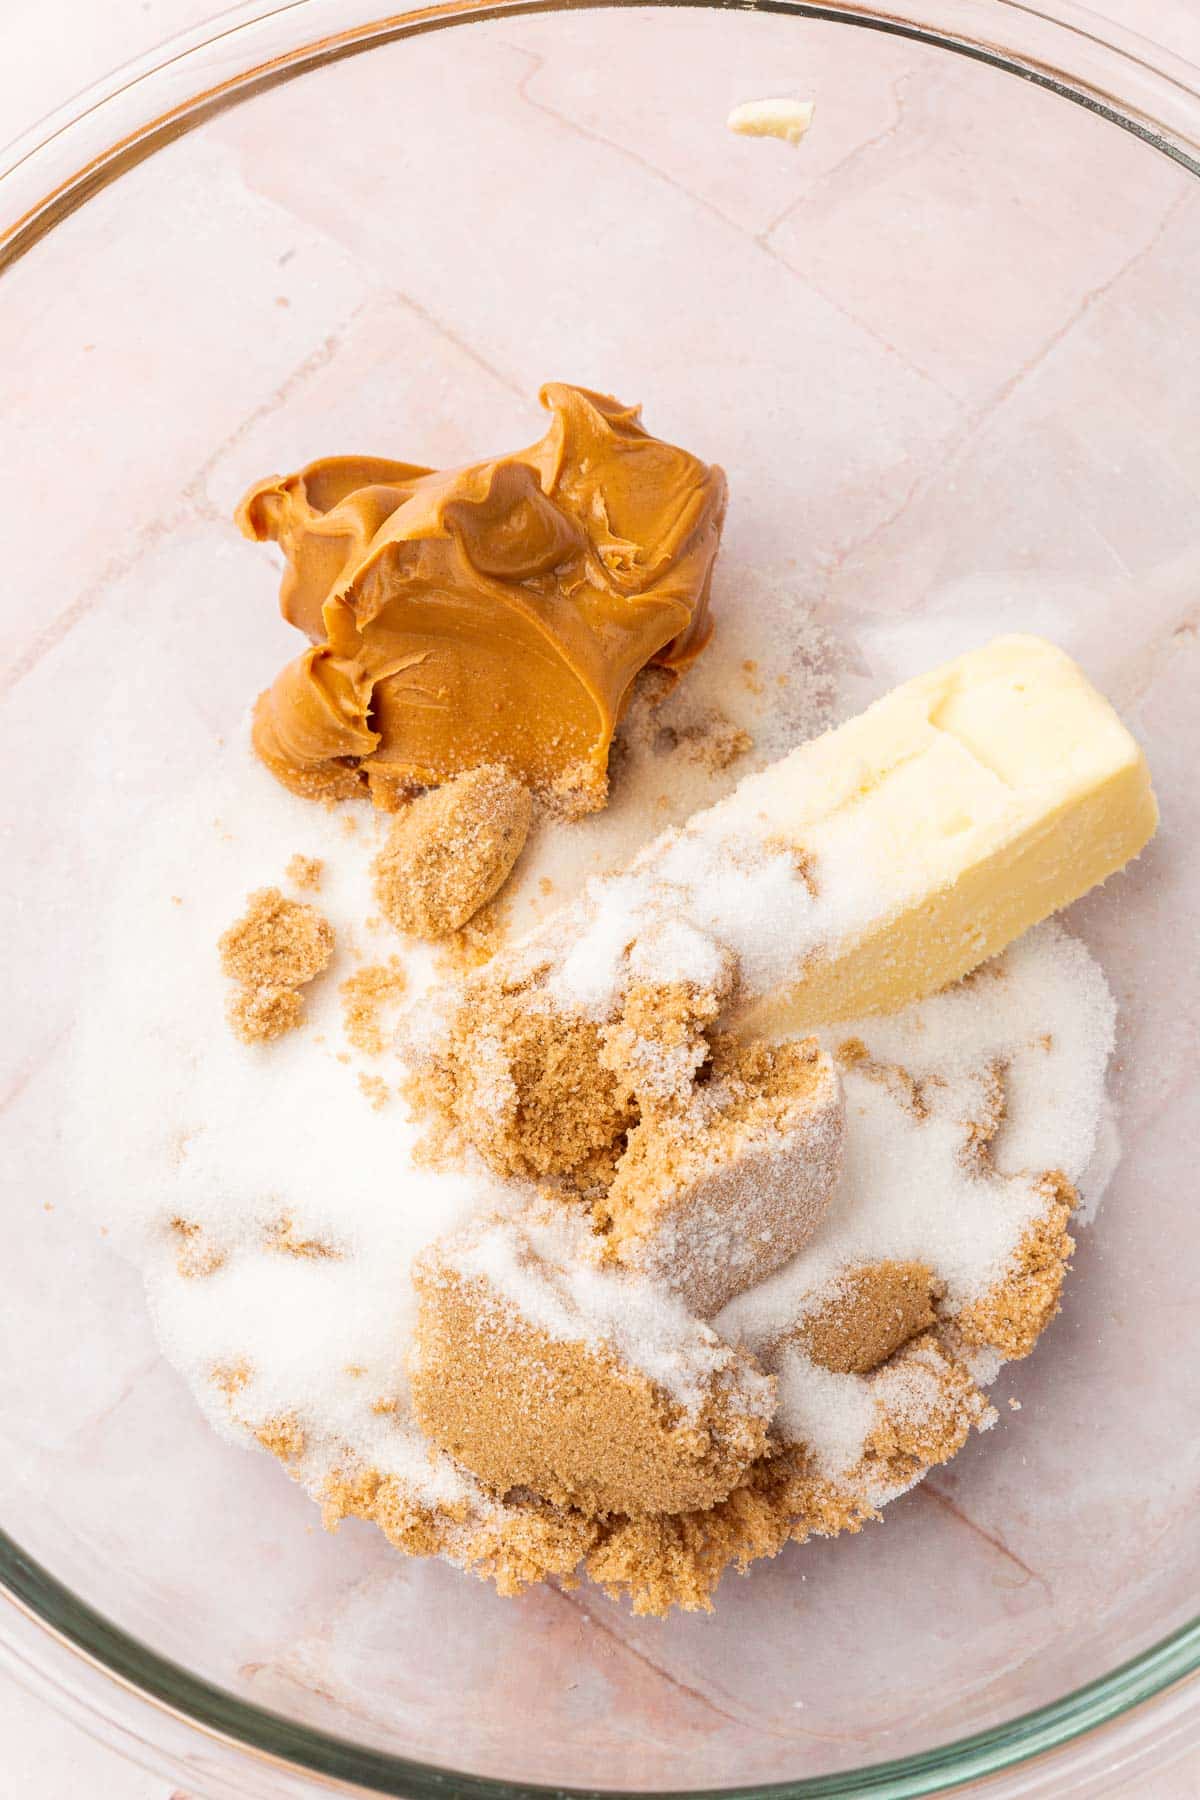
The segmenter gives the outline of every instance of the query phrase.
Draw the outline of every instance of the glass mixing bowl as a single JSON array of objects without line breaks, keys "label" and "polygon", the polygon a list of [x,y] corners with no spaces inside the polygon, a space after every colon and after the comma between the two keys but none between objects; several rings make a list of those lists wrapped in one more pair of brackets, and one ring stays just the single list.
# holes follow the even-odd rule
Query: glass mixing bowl
[{"label": "glass mixing bowl", "polygon": [[[909,1796],[992,1774],[990,1792],[1061,1795],[1147,1771],[1197,1735],[1200,1444],[1195,1431],[1197,785],[1200,564],[1200,108],[1194,71],[1102,34],[1084,10],[942,0],[892,6],[614,7],[449,4],[378,20],[364,0],[300,0],[257,19],[243,8],[110,82],[13,152],[0,185],[4,548],[5,976],[0,1457],[3,1664],[197,1798],[343,1792],[423,1796],[619,1790]],[[592,1589],[505,1601],[446,1567],[402,1560],[364,1527],[329,1538],[275,1465],[215,1439],[153,1342],[135,1275],[70,1186],[62,1124],[77,983],[115,867],[137,856],[143,819],[186,785],[290,649],[259,553],[235,537],[229,509],[250,478],[341,448],[451,462],[536,433],[536,385],[554,376],[641,399],[653,428],[725,463],[733,497],[717,599],[716,669],[766,657],[753,596],[785,589],[804,621],[792,673],[845,712],[899,678],[1004,628],[1047,633],[1079,657],[1145,741],[1164,809],[1162,835],[1132,872],[1073,910],[1071,923],[1099,952],[1122,1004],[1111,1184],[1047,1341],[998,1385],[1001,1423],[856,1539],[796,1548],[723,1586],[715,1616],[640,1620]],[[730,104],[773,91],[816,97],[816,126],[798,152],[725,134]]]}]

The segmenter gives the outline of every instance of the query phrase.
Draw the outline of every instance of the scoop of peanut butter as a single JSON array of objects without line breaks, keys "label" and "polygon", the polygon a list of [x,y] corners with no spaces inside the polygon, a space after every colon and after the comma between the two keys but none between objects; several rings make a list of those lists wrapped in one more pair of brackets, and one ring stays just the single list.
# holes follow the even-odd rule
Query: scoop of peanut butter
[{"label": "scoop of peanut butter", "polygon": [[446,472],[364,456],[329,458],[256,484],[240,503],[236,519],[247,537],[278,542],[287,561],[279,600],[284,617],[307,634],[312,645],[285,667],[255,706],[254,739],[259,756],[286,786],[307,796],[345,797],[368,789],[378,805],[395,808],[409,794],[484,763],[500,763],[568,813],[594,810],[606,802],[608,747],[637,672],[650,661],[677,672],[699,655],[712,631],[707,606],[727,493],[722,471],[647,433],[636,409],[579,388],[552,382],[540,394],[552,418],[544,437],[525,450]]}]

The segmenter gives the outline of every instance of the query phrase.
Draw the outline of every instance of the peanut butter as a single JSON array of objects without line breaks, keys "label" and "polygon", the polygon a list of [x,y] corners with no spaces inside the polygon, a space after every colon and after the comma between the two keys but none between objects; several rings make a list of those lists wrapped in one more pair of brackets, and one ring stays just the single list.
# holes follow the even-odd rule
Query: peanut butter
[{"label": "peanut butter", "polygon": [[253,740],[265,764],[291,790],[315,797],[345,797],[368,790],[377,804],[392,809],[408,794],[484,763],[500,763],[570,814],[594,810],[606,802],[608,749],[636,673],[650,661],[677,672],[699,655],[711,632],[707,602],[727,494],[723,473],[643,430],[637,409],[566,384],[550,383],[539,396],[552,417],[544,437],[525,450],[447,472],[369,457],[332,457],[254,485],[238,507],[237,520],[247,537],[278,542],[287,561],[279,598],[284,617],[307,634],[312,646],[285,667],[256,705]]}]

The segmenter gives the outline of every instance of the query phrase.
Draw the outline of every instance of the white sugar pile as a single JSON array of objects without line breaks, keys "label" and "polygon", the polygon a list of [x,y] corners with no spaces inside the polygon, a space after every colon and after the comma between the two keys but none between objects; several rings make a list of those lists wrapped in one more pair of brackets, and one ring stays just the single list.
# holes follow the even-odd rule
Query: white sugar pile
[{"label": "white sugar pile", "polygon": [[[728,831],[729,820],[714,811],[703,815],[706,830],[668,833],[639,858],[627,874],[591,881],[577,906],[564,954],[551,975],[550,990],[564,1006],[604,1017],[625,976],[625,951],[645,933],[660,934],[666,918],[677,924],[659,978],[708,985],[715,941],[736,955],[741,981],[756,994],[780,983],[804,946],[815,946],[837,934],[832,904],[815,899],[797,870],[794,856],[785,848],[770,850],[751,834]],[[828,883],[843,909],[862,891],[855,916],[870,917],[869,899],[857,865],[853,862]],[[562,922],[551,922],[550,932],[560,931]]]},{"label": "white sugar pile", "polygon": [[[144,1266],[151,1306],[164,1350],[190,1381],[213,1424],[244,1438],[213,1372],[241,1371],[237,1415],[256,1424],[299,1410],[311,1428],[314,1480],[342,1443],[358,1446],[382,1469],[411,1472],[427,1490],[462,1483],[377,1407],[403,1401],[414,1300],[407,1270],[420,1248],[467,1217],[489,1187],[486,1179],[423,1171],[410,1158],[416,1134],[396,1097],[377,1110],[359,1086],[360,1075],[397,1081],[395,1058],[362,1056],[345,1037],[339,986],[361,963],[385,961],[402,943],[389,927],[364,928],[375,909],[368,868],[384,822],[355,803],[331,810],[289,796],[240,745],[208,781],[173,807],[140,846],[113,904],[105,954],[86,978],[74,1063],[75,1110],[67,1128],[77,1154],[81,1189],[125,1249]],[[335,953],[329,969],[306,989],[304,1027],[262,1046],[240,1043],[224,1021],[228,985],[220,974],[217,937],[242,912],[248,891],[272,883],[317,906],[335,927]],[[318,892],[291,890],[284,871],[296,853],[325,863]],[[180,1275],[181,1226],[195,1228],[214,1273]],[[429,954],[412,944],[404,955],[414,993],[429,976]],[[309,1247],[307,1254],[290,1254],[280,1240]]]},{"label": "white sugar pile", "polygon": [[[303,1478],[314,1490],[348,1452],[432,1500],[475,1491],[445,1458],[431,1458],[408,1413],[406,1363],[413,1322],[412,1258],[477,1214],[511,1205],[483,1173],[438,1174],[413,1162],[415,1132],[394,1092],[399,1060],[363,1055],[344,1034],[338,986],[360,964],[402,954],[416,1011],[430,979],[430,955],[381,925],[373,931],[369,867],[381,827],[364,805],[325,809],[286,795],[239,745],[200,789],[179,799],[140,846],[115,901],[105,955],[85,974],[68,1135],[78,1151],[80,1188],[143,1266],[160,1339],[216,1426],[245,1439],[284,1416],[303,1421]],[[828,1030],[828,1044],[859,1036],[873,1065],[900,1065],[922,1086],[928,1116],[912,1118],[887,1082],[861,1062],[847,1072],[846,1170],[828,1216],[803,1252],[769,1281],[731,1303],[715,1322],[721,1336],[751,1345],[814,1302],[852,1262],[891,1256],[929,1261],[957,1301],[981,1294],[1003,1269],[1039,1202],[1035,1177],[1049,1167],[1078,1179],[1093,1151],[1113,1030],[1113,1003],[1093,959],[1058,926],[1033,931],[988,975],[896,1016]],[[331,967],[306,990],[305,1027],[267,1045],[245,1046],[227,1029],[216,943],[255,887],[281,885],[296,853],[325,862],[320,891],[295,893],[328,916],[338,938]],[[662,933],[654,960],[659,976],[706,954],[710,934],[753,956],[751,928],[768,913],[776,943],[816,904],[787,858],[759,850],[712,870],[711,909]],[[827,1471],[851,1467],[872,1412],[860,1378],[808,1373],[797,1365],[783,1382],[782,1417],[803,1433]],[[961,1158],[965,1121],[978,1116],[992,1065],[1004,1064],[1010,1105],[993,1147],[997,1176],[970,1175]],[[662,1372],[678,1348],[665,1312],[647,1324],[633,1309],[604,1325]],[[578,993],[598,995],[620,933],[593,943],[570,978]],[[359,1086],[363,1075],[388,1082],[394,1097],[376,1111]],[[570,1315],[595,1314],[596,1296],[573,1292]],[[211,1273],[187,1275],[184,1268],[198,1244]]]}]

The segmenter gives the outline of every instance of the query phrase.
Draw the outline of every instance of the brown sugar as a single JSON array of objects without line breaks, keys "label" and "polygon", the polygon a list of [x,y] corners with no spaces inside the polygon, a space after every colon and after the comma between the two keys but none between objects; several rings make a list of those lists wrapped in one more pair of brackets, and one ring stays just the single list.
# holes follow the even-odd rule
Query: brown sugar
[{"label": "brown sugar", "polygon": [[842,1041],[836,1049],[837,1060],[842,1066],[878,1083],[917,1121],[927,1119],[930,1110],[924,1083],[902,1066],[873,1059],[861,1038],[853,1037]]},{"label": "brown sugar", "polygon": [[1078,1204],[1078,1192],[1062,1173],[1055,1171],[1046,1173],[1041,1184],[1047,1207],[1024,1233],[1006,1277],[984,1297],[966,1306],[958,1315],[956,1325],[967,1344],[991,1346],[1007,1358],[1017,1359],[1029,1355],[1040,1335],[1058,1311],[1062,1286],[1074,1244],[1068,1230],[1071,1213]]},{"label": "brown sugar", "polygon": [[465,1138],[500,1176],[557,1182],[591,1200],[594,1225],[607,1233],[611,1259],[666,1282],[704,1317],[795,1254],[821,1217],[840,1168],[844,1113],[836,1070],[813,1039],[772,1048],[710,1035],[736,980],[733,959],[717,957],[712,984],[632,982],[614,1018],[605,1024],[555,1006],[534,979],[514,988],[487,976],[469,983],[456,1014],[407,1090],[418,1111],[432,1115],[443,1154],[447,1126]]},{"label": "brown sugar", "polygon": [[333,931],[327,920],[312,906],[286,899],[277,888],[263,888],[249,895],[246,914],[223,934],[218,944],[224,974],[244,987],[296,988],[312,980],[328,965],[333,947]]},{"label": "brown sugar", "polygon": [[[725,1366],[705,1376],[701,1402],[687,1409],[613,1347],[599,1324],[571,1299],[528,1241],[521,1240],[520,1291],[546,1289],[572,1316],[573,1337],[550,1336],[489,1273],[463,1273],[455,1264],[456,1241],[426,1253],[415,1271],[420,1313],[410,1373],[416,1417],[426,1435],[495,1490],[528,1489],[545,1500],[592,1515],[660,1513],[710,1506],[729,1492],[767,1445],[767,1387],[761,1378],[747,1391],[739,1358],[728,1350]],[[703,1328],[692,1321],[691,1335],[704,1344]]]},{"label": "brown sugar", "polygon": [[438,940],[436,963],[439,973],[452,975],[470,972],[488,962],[503,944],[508,924],[508,910],[503,897],[485,904],[461,927]]},{"label": "brown sugar", "polygon": [[326,968],[333,954],[334,929],[314,906],[286,899],[277,887],[257,890],[248,897],[246,913],[220,937],[218,946],[223,973],[238,986],[229,1006],[229,1019],[238,1036],[248,1043],[269,1041],[300,1025],[303,1015],[303,1001],[298,991]]},{"label": "brown sugar", "polygon": [[796,873],[804,884],[812,898],[816,899],[820,895],[816,875],[816,859],[813,853],[801,844],[778,834],[766,839],[765,848],[769,853],[789,855]]},{"label": "brown sugar", "polygon": [[176,1217],[171,1222],[171,1229],[177,1240],[176,1267],[179,1274],[186,1278],[202,1278],[214,1273],[224,1265],[227,1259],[226,1252],[214,1243],[199,1223]]},{"label": "brown sugar", "polygon": [[754,740],[750,733],[736,724],[717,709],[682,724],[660,722],[654,736],[654,749],[660,753],[676,752],[715,775],[724,772],[754,748]]},{"label": "brown sugar", "polygon": [[231,1400],[250,1382],[252,1370],[244,1360],[239,1359],[232,1362],[215,1365],[211,1372],[212,1383],[227,1400]]},{"label": "brown sugar", "polygon": [[335,1470],[328,1478],[322,1492],[322,1516],[326,1529],[334,1532],[346,1517],[362,1517],[374,1521],[396,1548],[411,1556],[435,1556],[447,1544],[447,1534],[459,1521],[444,1509],[413,1500],[396,1477],[383,1475],[372,1469]]},{"label": "brown sugar", "polygon": [[345,1034],[348,1041],[364,1055],[379,1056],[388,1045],[383,1020],[402,998],[407,984],[405,970],[399,958],[393,955],[387,962],[362,965],[342,983],[340,990]]},{"label": "brown sugar", "polygon": [[693,1090],[688,1104],[668,1112],[646,1112],[631,1133],[608,1192],[595,1213],[608,1227],[607,1247],[619,1263],[666,1282],[699,1316],[709,1317],[735,1295],[765,1279],[800,1250],[821,1220],[840,1171],[844,1126],[841,1086],[834,1065],[812,1038],[774,1046],[717,1040],[708,1082]]},{"label": "brown sugar", "polygon": [[285,988],[267,988],[256,990],[242,987],[231,998],[228,1009],[229,1020],[237,1035],[246,1043],[258,1043],[271,1041],[299,1027],[303,1019],[303,998],[296,990]]},{"label": "brown sugar", "polygon": [[[346,1515],[371,1519],[398,1549],[412,1555],[446,1554],[508,1596],[546,1578],[573,1587],[582,1568],[615,1598],[628,1598],[636,1615],[662,1616],[674,1609],[712,1611],[712,1596],[724,1573],[776,1555],[790,1542],[857,1531],[878,1515],[877,1503],[958,1451],[973,1426],[986,1423],[989,1411],[964,1364],[928,1332],[903,1349],[890,1371],[902,1378],[876,1400],[876,1422],[861,1465],[836,1482],[821,1474],[803,1444],[769,1445],[727,1494],[711,1506],[672,1512],[590,1514],[575,1508],[553,1506],[526,1492],[494,1497],[481,1507],[437,1508],[415,1501],[396,1478],[371,1471],[336,1473],[325,1489],[325,1521],[332,1530]],[[924,1391],[923,1406],[906,1404],[905,1378],[911,1373]]]},{"label": "brown sugar", "polygon": [[322,859],[310,857],[297,853],[288,862],[285,872],[287,879],[295,886],[303,890],[316,891],[320,888],[324,872],[324,863]]},{"label": "brown sugar", "polygon": [[836,1373],[865,1375],[881,1365],[903,1345],[936,1323],[934,1303],[941,1290],[927,1265],[914,1261],[889,1260],[861,1265],[844,1272],[827,1298],[809,1310],[786,1337],[798,1343],[814,1363]]},{"label": "brown sugar", "polygon": [[[920,1125],[960,1087],[877,1058],[856,1038],[828,1057],[814,1039],[749,1045],[720,1031],[738,989],[737,960],[727,954],[708,984],[633,978],[656,960],[634,936],[621,955],[614,985],[587,1017],[562,998],[577,988],[548,980],[535,948],[463,982],[451,1022],[416,1073],[415,1089],[460,1153],[467,1140],[500,1176],[536,1183],[548,1213],[577,1222],[589,1249],[558,1281],[525,1271],[550,1297],[532,1302],[487,1262],[457,1261],[453,1236],[430,1246],[413,1271],[418,1305],[407,1388],[375,1375],[359,1391],[372,1418],[360,1443],[340,1442],[325,1492],[327,1519],[369,1517],[406,1553],[446,1556],[510,1593],[550,1576],[569,1586],[584,1572],[642,1612],[709,1608],[721,1575],[811,1536],[858,1529],[893,1494],[954,1453],[989,1413],[967,1351],[988,1345],[1011,1357],[1025,1354],[1058,1308],[1074,1192],[1061,1176],[1044,1177],[1044,1206],[993,1289],[955,1314],[931,1260],[859,1262],[815,1286],[765,1348],[756,1333],[778,1330],[787,1314],[744,1325],[756,1356],[711,1338],[730,1357],[686,1396],[626,1335],[607,1334],[583,1301],[593,1281],[653,1290],[656,1304],[687,1309],[692,1329],[796,1255],[820,1223],[838,1178],[844,1125],[837,1063],[879,1085],[905,1113],[885,1122],[928,1140],[942,1125]],[[1015,1180],[992,1166],[1006,1107],[1005,1065],[979,1063],[945,1134],[983,1190]],[[387,1048],[385,1011],[404,993],[404,969],[397,958],[360,969],[341,986],[347,1040],[368,1056]],[[824,1443],[825,1424],[786,1381],[814,1376],[813,1363],[853,1387],[859,1461],[843,1470]],[[221,1377],[241,1427],[299,1477],[307,1446],[300,1414],[254,1415],[237,1370]],[[459,1465],[453,1485],[372,1470],[370,1443],[419,1428],[430,1447]],[[341,1252],[281,1217],[267,1233],[270,1249],[315,1261]],[[178,1257],[207,1274],[200,1231],[178,1220]],[[255,989],[259,1005],[301,1001],[297,985]],[[540,1201],[511,1190],[502,1202],[509,1225]],[[783,1403],[775,1417],[757,1388],[777,1371]],[[353,1071],[373,1104],[390,1094],[381,1076]],[[799,878],[815,889],[816,870],[790,843]],[[234,945],[227,973],[244,980],[244,945]],[[444,1490],[465,1497],[450,1505],[421,1498]],[[663,957],[661,967],[707,967],[706,963]],[[396,829],[434,793],[406,806]]]},{"label": "brown sugar", "polygon": [[296,1227],[290,1216],[284,1215],[267,1226],[264,1236],[265,1248],[275,1252],[306,1260],[336,1260],[340,1254],[337,1248],[326,1240],[304,1236]]},{"label": "brown sugar", "polygon": [[527,838],[532,816],[530,791],[501,765],[492,764],[473,769],[409,802],[395,817],[384,847],[373,863],[375,892],[382,911],[398,930],[425,938],[441,938],[465,925],[501,889]]},{"label": "brown sugar", "polygon": [[359,1089],[374,1110],[379,1111],[386,1105],[391,1095],[391,1090],[381,1076],[365,1071],[359,1071],[357,1077]]},{"label": "brown sugar", "polygon": [[979,1177],[992,1172],[995,1140],[1007,1114],[1006,1063],[998,1058],[990,1064],[982,1078],[981,1104],[977,1113],[966,1122],[966,1138],[960,1152],[960,1159],[967,1170]]},{"label": "brown sugar", "polygon": [[601,1062],[601,1032],[593,1021],[537,1007],[535,994],[507,992],[500,983],[480,979],[470,985],[450,1030],[427,1072],[419,1073],[408,1091],[419,1107],[433,1106],[456,1125],[496,1174],[529,1178],[560,1177],[588,1183],[613,1172],[614,1148],[638,1117],[621,1082]]},{"label": "brown sugar", "polygon": [[[494,1488],[462,1503],[432,1505],[414,1497],[398,1477],[355,1467],[334,1472],[324,1490],[326,1524],[332,1529],[347,1515],[370,1519],[405,1554],[444,1554],[509,1596],[548,1578],[571,1587],[583,1571],[615,1597],[628,1598],[634,1613],[661,1616],[674,1608],[711,1611],[714,1592],[724,1573],[776,1554],[789,1543],[860,1530],[888,1498],[955,1454],[973,1427],[985,1426],[993,1415],[955,1345],[1005,1340],[1013,1353],[1022,1354],[1051,1313],[1070,1243],[1064,1228],[1075,1194],[1059,1175],[1045,1177],[1046,1208],[1010,1272],[976,1312],[973,1332],[970,1308],[956,1321],[939,1320],[895,1350],[869,1375],[876,1416],[860,1463],[835,1480],[823,1474],[804,1443],[769,1441],[727,1493],[714,1504],[672,1512],[622,1511],[599,1513],[547,1502],[526,1490]],[[916,1317],[921,1286],[917,1264],[888,1289]],[[477,1333],[481,1362],[485,1344],[473,1298],[460,1320],[449,1321],[454,1332]],[[244,1365],[220,1373],[231,1398],[248,1377]],[[517,1400],[510,1394],[504,1403],[519,1428]],[[451,1348],[453,1380],[465,1360]],[[275,1453],[288,1456],[288,1436],[281,1433]]]},{"label": "brown sugar", "polygon": [[259,1444],[284,1463],[298,1462],[304,1455],[306,1447],[305,1432],[294,1414],[289,1413],[272,1418],[256,1429],[254,1434]]},{"label": "brown sugar", "polygon": [[734,984],[734,962],[729,957],[721,979],[709,990],[683,981],[661,984],[645,981],[635,982],[624,996],[618,1018],[602,1029],[600,1062],[632,1096],[643,1111],[682,1106],[691,1096],[697,1076],[711,1056],[706,1031],[714,1023]]}]

